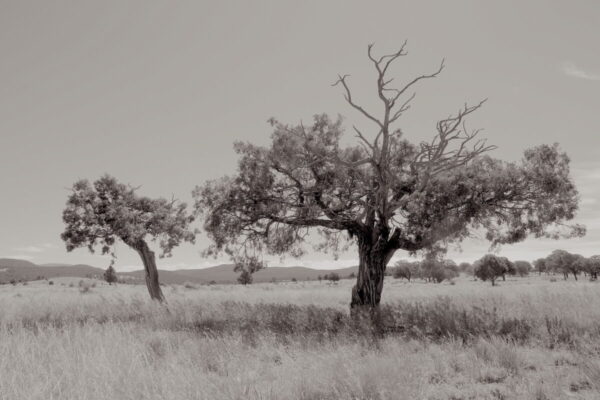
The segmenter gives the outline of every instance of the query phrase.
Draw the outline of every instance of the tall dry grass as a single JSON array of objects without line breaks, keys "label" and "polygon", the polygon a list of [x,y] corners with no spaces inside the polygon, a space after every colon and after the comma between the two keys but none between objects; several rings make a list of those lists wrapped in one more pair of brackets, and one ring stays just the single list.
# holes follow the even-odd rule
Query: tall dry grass
[{"label": "tall dry grass", "polygon": [[99,285],[84,294],[58,279],[53,286],[36,283],[25,286],[0,286],[0,399],[509,399],[599,399],[600,392],[594,381],[599,363],[600,286],[586,282],[552,282],[535,278],[509,281],[494,289],[483,283],[460,280],[455,286],[389,281],[384,294],[385,302],[384,335],[373,335],[371,331],[359,328],[347,314],[348,280],[336,285],[313,283],[253,285],[249,287],[219,285],[194,288],[176,287],[164,288],[169,300],[168,310],[149,301],[143,287]]}]

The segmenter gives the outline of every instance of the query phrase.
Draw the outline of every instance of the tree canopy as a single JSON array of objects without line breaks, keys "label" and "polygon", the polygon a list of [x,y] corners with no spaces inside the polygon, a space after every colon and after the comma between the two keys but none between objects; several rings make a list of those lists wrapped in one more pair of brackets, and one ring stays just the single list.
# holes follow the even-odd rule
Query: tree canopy
[{"label": "tree canopy", "polygon": [[450,243],[463,241],[474,229],[482,230],[492,245],[520,242],[528,236],[552,238],[584,234],[583,227],[564,225],[577,211],[578,193],[569,174],[569,159],[556,144],[539,146],[525,151],[520,162],[504,162],[487,155],[494,148],[479,138],[479,131],[467,128],[466,118],[481,107],[484,101],[465,107],[433,124],[432,140],[413,144],[397,125],[415,97],[413,90],[416,84],[438,76],[444,67],[443,61],[435,71],[408,80],[406,84],[394,87],[388,73],[394,62],[406,55],[404,44],[396,53],[376,57],[370,45],[367,55],[375,70],[376,93],[381,103],[381,112],[377,114],[362,107],[352,94],[347,75],[339,76],[336,85],[340,87],[348,104],[371,123],[373,129],[370,133],[352,127],[357,140],[355,145],[344,146],[341,141],[344,131],[341,118],[333,119],[324,114],[316,115],[312,124],[286,124],[271,118],[272,136],[268,147],[239,142],[234,145],[240,161],[236,173],[197,187],[194,192],[196,210],[204,215],[204,227],[212,241],[207,253],[252,254],[257,251],[278,254],[301,255],[310,230],[319,231],[323,240],[316,248],[336,251],[351,243],[359,244],[359,270],[351,304],[376,306],[380,300],[385,266],[398,249],[413,253],[425,249],[443,249]]}]

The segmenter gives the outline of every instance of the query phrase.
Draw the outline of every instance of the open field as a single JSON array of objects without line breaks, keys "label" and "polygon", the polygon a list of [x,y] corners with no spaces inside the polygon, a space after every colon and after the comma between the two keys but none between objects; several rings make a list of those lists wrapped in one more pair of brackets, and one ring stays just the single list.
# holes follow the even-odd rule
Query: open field
[{"label": "open field", "polygon": [[45,280],[17,286],[0,285],[0,399],[455,399],[600,399],[600,284],[586,281],[552,281],[544,277],[511,278],[496,287],[462,278],[454,284],[429,284],[388,279],[384,291],[384,317],[377,333],[347,316],[351,280],[343,280],[336,284],[313,282],[248,285],[180,286],[164,287],[170,310],[148,301],[145,287],[126,285],[111,287],[102,283],[82,294],[75,279],[59,278],[50,286]]}]

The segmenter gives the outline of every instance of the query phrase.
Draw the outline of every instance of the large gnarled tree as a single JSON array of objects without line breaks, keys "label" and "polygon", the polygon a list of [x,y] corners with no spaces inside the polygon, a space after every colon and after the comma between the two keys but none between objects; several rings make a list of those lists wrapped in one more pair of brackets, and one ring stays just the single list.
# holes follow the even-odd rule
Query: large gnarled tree
[{"label": "large gnarled tree", "polygon": [[443,62],[436,71],[416,77],[401,87],[394,87],[388,73],[391,65],[406,54],[404,45],[397,53],[375,57],[369,45],[368,56],[375,70],[376,92],[381,102],[380,114],[368,111],[354,99],[347,76],[340,76],[335,85],[340,86],[349,105],[373,124],[371,134],[353,127],[358,145],[343,148],[340,141],[343,131],[341,122],[318,114],[310,126],[284,124],[272,119],[272,144],[266,148],[246,143],[237,143],[234,148],[241,157],[236,175],[207,183],[194,190],[196,210],[204,215],[204,226],[213,242],[207,253],[225,252],[236,256],[258,252],[299,255],[312,227],[324,237],[321,249],[340,249],[346,239],[358,245],[359,270],[352,294],[351,307],[361,306],[376,307],[381,299],[385,268],[397,250],[412,252],[430,249],[444,249],[450,242],[461,242],[473,230],[483,231],[493,245],[512,243],[524,240],[528,235],[554,237],[584,234],[583,227],[562,225],[573,217],[577,208],[578,193],[569,175],[569,158],[555,145],[543,145],[526,151],[520,163],[508,163],[490,157],[486,153],[494,148],[478,138],[478,131],[468,130],[464,120],[484,103],[462,107],[457,113],[437,122],[432,141],[411,144],[396,125],[415,97],[412,91],[417,83],[438,76],[444,67]]},{"label": "large gnarled tree", "polygon": [[66,227],[61,237],[65,242],[68,251],[85,246],[93,253],[97,246],[101,247],[102,254],[110,253],[117,238],[139,253],[143,263],[147,287],[151,298],[163,302],[164,297],[159,284],[159,278],[154,253],[148,244],[149,240],[157,240],[162,251],[161,257],[170,256],[173,248],[179,245],[182,241],[194,242],[195,234],[189,227],[194,218],[186,212],[186,204],[162,198],[154,199],[137,195],[134,188],[120,183],[113,177],[105,175],[92,184],[87,180],[80,180],[74,184],[62,216]]}]

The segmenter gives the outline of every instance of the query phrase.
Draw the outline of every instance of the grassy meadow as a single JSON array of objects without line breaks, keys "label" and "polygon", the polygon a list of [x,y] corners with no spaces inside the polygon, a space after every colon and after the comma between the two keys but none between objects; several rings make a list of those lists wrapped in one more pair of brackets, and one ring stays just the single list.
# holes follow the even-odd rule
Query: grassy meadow
[{"label": "grassy meadow", "polygon": [[200,286],[196,285],[164,286],[168,309],[150,301],[144,286],[120,285],[116,287],[88,279],[81,289],[78,279],[63,278],[14,286],[0,285],[0,399],[433,399],[600,399],[600,284],[583,280],[576,281],[533,276],[526,278],[509,278],[495,287],[462,276],[453,283],[434,284],[387,279],[383,295],[382,315],[376,327],[347,315],[352,280],[343,280],[338,283],[311,282]]}]

